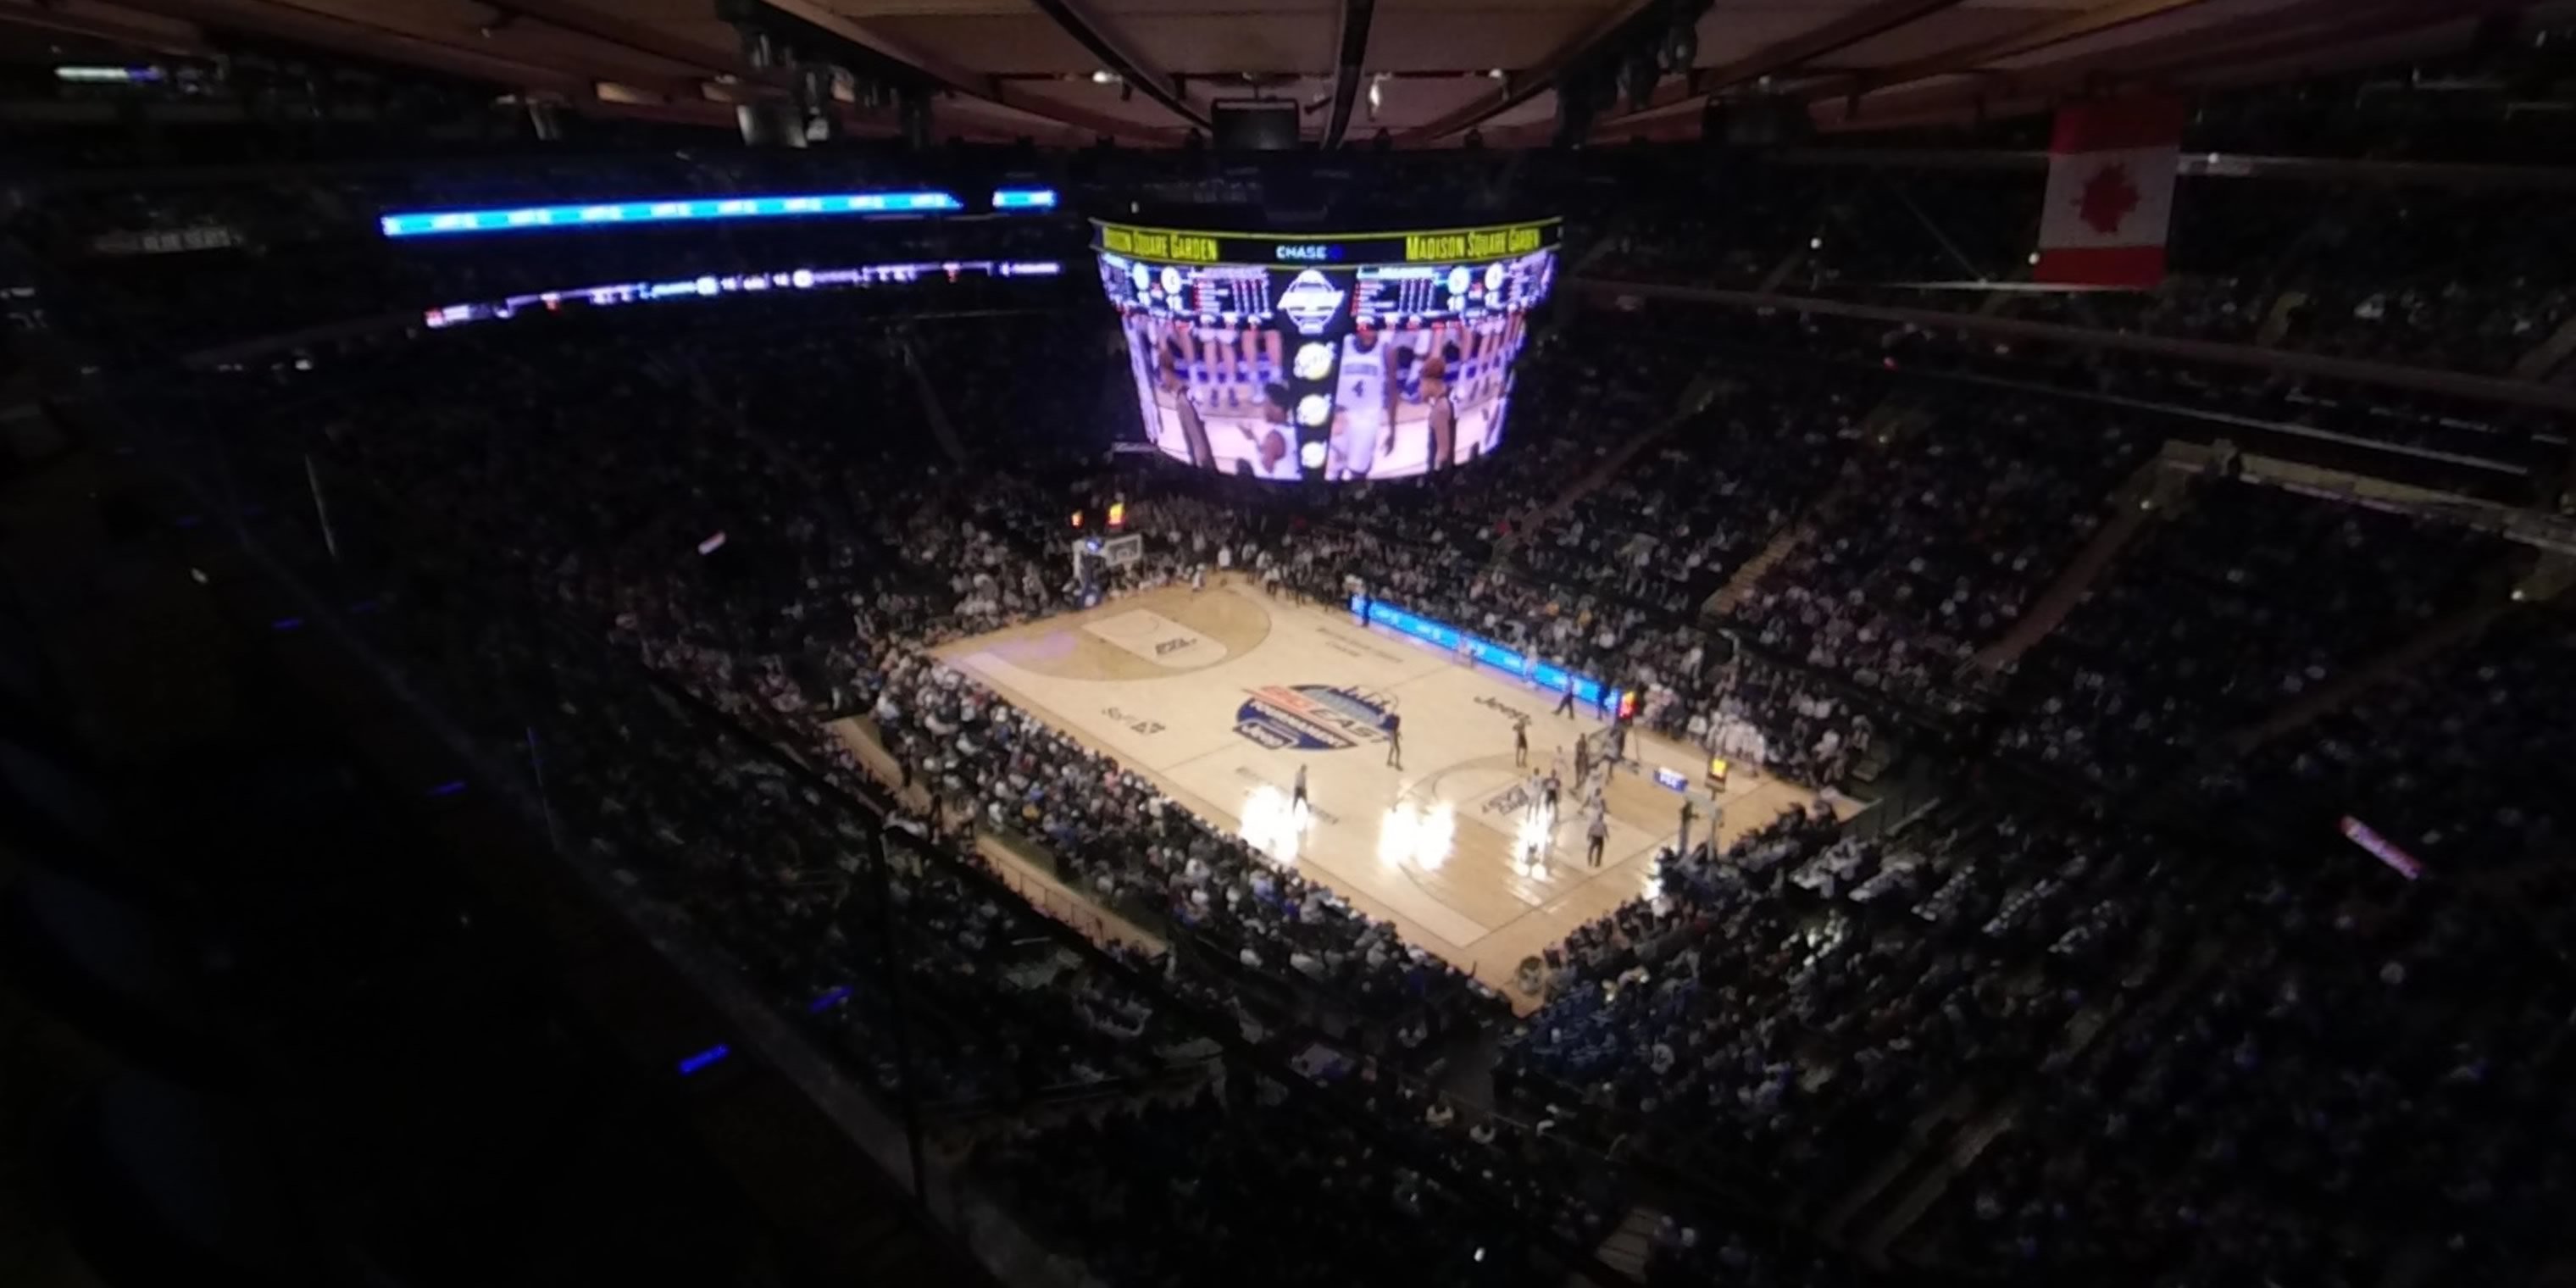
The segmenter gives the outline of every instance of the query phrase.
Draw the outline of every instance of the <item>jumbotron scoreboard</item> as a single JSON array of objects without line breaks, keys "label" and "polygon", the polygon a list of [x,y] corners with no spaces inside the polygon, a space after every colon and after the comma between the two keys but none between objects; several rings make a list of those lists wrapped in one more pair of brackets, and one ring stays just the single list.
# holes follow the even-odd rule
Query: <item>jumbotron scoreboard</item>
[{"label": "jumbotron scoreboard", "polygon": [[1274,481],[1349,481],[1411,477],[1473,464],[1499,447],[1509,403],[1513,365],[1527,336],[1528,312],[1547,298],[1553,286],[1560,221],[1550,219],[1479,227],[1318,235],[1188,230],[1094,221],[1102,288],[1122,319],[1146,442],[1165,455],[1196,467]]}]

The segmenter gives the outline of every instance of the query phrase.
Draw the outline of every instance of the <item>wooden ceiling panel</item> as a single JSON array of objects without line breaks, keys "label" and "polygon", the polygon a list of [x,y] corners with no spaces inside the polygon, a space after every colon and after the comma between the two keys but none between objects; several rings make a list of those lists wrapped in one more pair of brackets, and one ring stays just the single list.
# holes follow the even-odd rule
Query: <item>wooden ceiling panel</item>
[{"label": "wooden ceiling panel", "polygon": [[1730,7],[1722,0],[1696,23],[1697,46],[1696,67],[1718,67],[1747,58],[1756,52],[1815,29],[1821,22],[1851,11],[1855,5],[1818,6],[1814,8],[1768,4],[1752,8]]},{"label": "wooden ceiling panel", "polygon": [[474,0],[268,0],[272,8],[299,10],[519,63],[563,69],[586,79],[609,79],[676,97],[695,97],[695,84],[708,70],[526,16],[512,18],[499,6]]},{"label": "wooden ceiling panel", "polygon": [[113,46],[129,45],[139,52],[177,52],[203,49],[203,31],[195,24],[160,15],[87,0],[0,0],[0,23],[10,34],[0,37],[0,57],[12,61],[53,62],[52,48],[85,49],[81,42],[96,41],[110,48],[99,50],[99,57],[114,58]]},{"label": "wooden ceiling panel", "polygon": [[2090,57],[2149,41],[2161,41],[2196,30],[2257,16],[2289,7],[2295,0],[2201,0],[2197,3],[2158,16],[2155,20],[2119,26],[2027,53],[1989,59],[1986,66],[2007,69],[2039,66],[2070,59]]},{"label": "wooden ceiling panel", "polygon": [[1098,60],[1058,25],[1035,10],[1024,7],[1015,13],[953,17],[906,16],[870,18],[865,25],[909,45],[939,52],[947,58],[984,72],[1002,75],[1036,74],[1086,76],[1098,68]]},{"label": "wooden ceiling panel", "polygon": [[1367,68],[1372,71],[1440,71],[1530,67],[1588,28],[1596,18],[1580,8],[1564,7],[1544,13],[1433,11],[1381,7],[1375,11]]},{"label": "wooden ceiling panel", "polygon": [[1382,128],[1394,133],[1413,123],[1436,118],[1472,102],[1490,90],[1490,83],[1481,77],[1454,78],[1392,78],[1380,84],[1381,106],[1373,116],[1367,106],[1365,88],[1354,106],[1348,137],[1364,142]]},{"label": "wooden ceiling panel", "polygon": [[1026,0],[828,0],[828,7],[835,12],[855,20],[871,22],[883,18],[989,17],[1014,16],[1031,12]]},{"label": "wooden ceiling panel", "polygon": [[[1843,99],[1857,83],[1867,88],[1856,125],[1865,128],[1965,110],[2034,110],[2075,84],[2132,73],[2193,84],[2205,59],[2239,81],[2258,63],[2267,76],[2366,57],[2397,57],[2463,12],[2499,10],[2512,0],[1715,0],[1698,26],[1697,64],[1727,93],[1748,93],[1760,75],[1817,104],[1820,122],[1843,125]],[[584,98],[603,79],[683,100],[719,73],[766,80],[745,65],[737,33],[714,17],[715,0],[0,0],[0,40],[26,45],[124,23],[138,49],[233,30],[486,81],[504,89],[538,88]],[[1089,80],[1101,58],[1032,0],[765,0],[775,8],[918,71],[956,93],[941,110],[983,131],[1071,138],[1106,131],[1135,142],[1177,142],[1185,127],[1163,104]],[[1383,127],[1413,143],[1453,141],[1477,120],[1496,140],[1543,138],[1556,113],[1551,80],[1559,71],[1617,53],[1601,43],[1648,0],[1378,0],[1362,73],[1391,73],[1373,120],[1362,88],[1349,135],[1363,141]],[[1330,93],[1343,0],[1080,0],[1089,25],[1116,37],[1111,51],[1163,76],[1179,75],[1188,105],[1260,87],[1304,104]],[[1693,130],[1710,83],[1664,77],[1646,113],[1607,112],[1603,132]],[[1415,76],[1497,69],[1510,78]],[[2269,43],[2245,47],[2236,34],[2258,26]],[[1869,87],[1869,72],[1902,82]]]},{"label": "wooden ceiling panel", "polygon": [[[1264,77],[1257,86],[1240,78],[1206,77],[1191,79],[1185,87],[1187,99],[1203,113],[1212,101],[1254,98],[1274,98],[1298,103],[1302,107],[1327,103],[1333,88],[1333,78],[1327,75],[1284,77]],[[1306,121],[1319,135],[1326,112],[1322,106],[1306,114]]]},{"label": "wooden ceiling panel", "polygon": [[1044,114],[1052,107],[1068,108],[1122,123],[1128,130],[1150,133],[1169,142],[1178,143],[1188,126],[1163,107],[1140,94],[1121,100],[1116,86],[1101,86],[1082,81],[1014,82],[1008,95],[1013,105]]},{"label": "wooden ceiling panel", "polygon": [[1319,13],[1253,9],[1219,16],[1161,21],[1120,20],[1120,30],[1147,65],[1171,72],[1198,74],[1221,71],[1263,74],[1304,74],[1328,72],[1334,64],[1338,11]]},{"label": "wooden ceiling panel", "polygon": [[1557,96],[1552,90],[1535,95],[1521,103],[1498,114],[1483,127],[1488,130],[1534,125],[1543,126],[1553,122],[1557,112]]},{"label": "wooden ceiling panel", "polygon": [[2001,37],[2033,25],[2034,15],[2027,11],[1969,7],[1964,4],[1845,48],[1820,61],[1836,66],[1877,68],[1896,65],[1953,48]]}]

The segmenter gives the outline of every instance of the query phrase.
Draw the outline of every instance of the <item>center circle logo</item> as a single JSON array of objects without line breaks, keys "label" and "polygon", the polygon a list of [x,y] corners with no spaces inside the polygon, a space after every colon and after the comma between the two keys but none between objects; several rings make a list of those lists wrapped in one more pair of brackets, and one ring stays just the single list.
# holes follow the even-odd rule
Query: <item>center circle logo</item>
[{"label": "center circle logo", "polygon": [[1238,709],[1235,733],[1268,749],[1313,751],[1342,750],[1368,742],[1385,742],[1385,721],[1396,705],[1391,694],[1354,687],[1308,684],[1289,686],[1271,686],[1252,690]]}]

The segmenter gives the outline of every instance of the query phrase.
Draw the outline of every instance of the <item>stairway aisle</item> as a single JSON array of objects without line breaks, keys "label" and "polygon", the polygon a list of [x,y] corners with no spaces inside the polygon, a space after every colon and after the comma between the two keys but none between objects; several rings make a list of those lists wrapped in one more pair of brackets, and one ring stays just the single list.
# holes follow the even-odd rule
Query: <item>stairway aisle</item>
[{"label": "stairway aisle", "polygon": [[2499,599],[2462,608],[2433,621],[2409,638],[2366,661],[2297,696],[2264,719],[2226,736],[2224,744],[2239,756],[2336,711],[2362,693],[2408,673],[2440,653],[2475,640],[2513,605],[2510,601]]},{"label": "stairway aisle", "polygon": [[[1597,1259],[1611,1269],[1638,1279],[1642,1279],[1654,1232],[1666,1214],[1641,1204],[1630,1209],[1619,1225],[1605,1238],[1596,1251]],[[1568,1276],[1567,1288],[1597,1288],[1593,1280],[1579,1273]]]},{"label": "stairway aisle", "polygon": [[1707,619],[1724,618],[1741,601],[1770,569],[1792,555],[1814,536],[1812,527],[1804,523],[1796,523],[1783,528],[1768,544],[1738,568],[1718,590],[1711,594],[1702,606],[1701,616]]},{"label": "stairway aisle", "polygon": [[2576,354],[2576,316],[2571,316],[2547,337],[2522,355],[2512,366],[2509,374],[2518,379],[2537,381],[2546,379]]},{"label": "stairway aisle", "polygon": [[906,369],[912,377],[923,415],[938,443],[953,462],[961,466],[971,465],[970,456],[945,412],[944,406],[909,340],[899,338],[894,341],[900,346]]},{"label": "stairway aisle", "polygon": [[1503,558],[1506,548],[1527,534],[1543,530],[1583,498],[1607,484],[1641,453],[1676,427],[1698,415],[1716,400],[1714,391],[1705,400],[1686,398],[1683,407],[1619,443],[1551,500],[1516,518],[1513,537],[1497,544],[1496,560]]},{"label": "stairway aisle", "polygon": [[2150,524],[2173,509],[2166,499],[2179,491],[2179,478],[2164,468],[2161,459],[2149,459],[2112,493],[2110,516],[2087,543],[2013,624],[1972,658],[1970,664],[1991,672],[2003,670],[2056,629],[2084,598],[2093,585],[2131,541]]}]

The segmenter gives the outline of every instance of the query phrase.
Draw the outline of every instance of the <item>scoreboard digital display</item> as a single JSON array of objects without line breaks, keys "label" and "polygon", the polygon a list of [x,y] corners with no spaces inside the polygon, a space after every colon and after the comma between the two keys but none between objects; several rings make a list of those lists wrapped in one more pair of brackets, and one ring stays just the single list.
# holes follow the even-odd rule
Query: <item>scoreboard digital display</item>
[{"label": "scoreboard digital display", "polygon": [[1551,220],[1478,228],[1317,236],[1203,232],[1095,223],[1102,291],[1123,318],[1146,441],[1167,456],[1201,468],[1277,481],[1389,479],[1447,470],[1480,459],[1499,446],[1515,360],[1527,335],[1527,311],[1545,300],[1553,287],[1558,222]]},{"label": "scoreboard digital display", "polygon": [[1561,221],[1553,219],[1492,226],[1421,231],[1336,234],[1283,234],[1180,230],[1095,221],[1095,250],[1151,263],[1185,265],[1230,264],[1360,265],[1365,264],[1472,264],[1519,257],[1556,247],[1561,233]]}]

